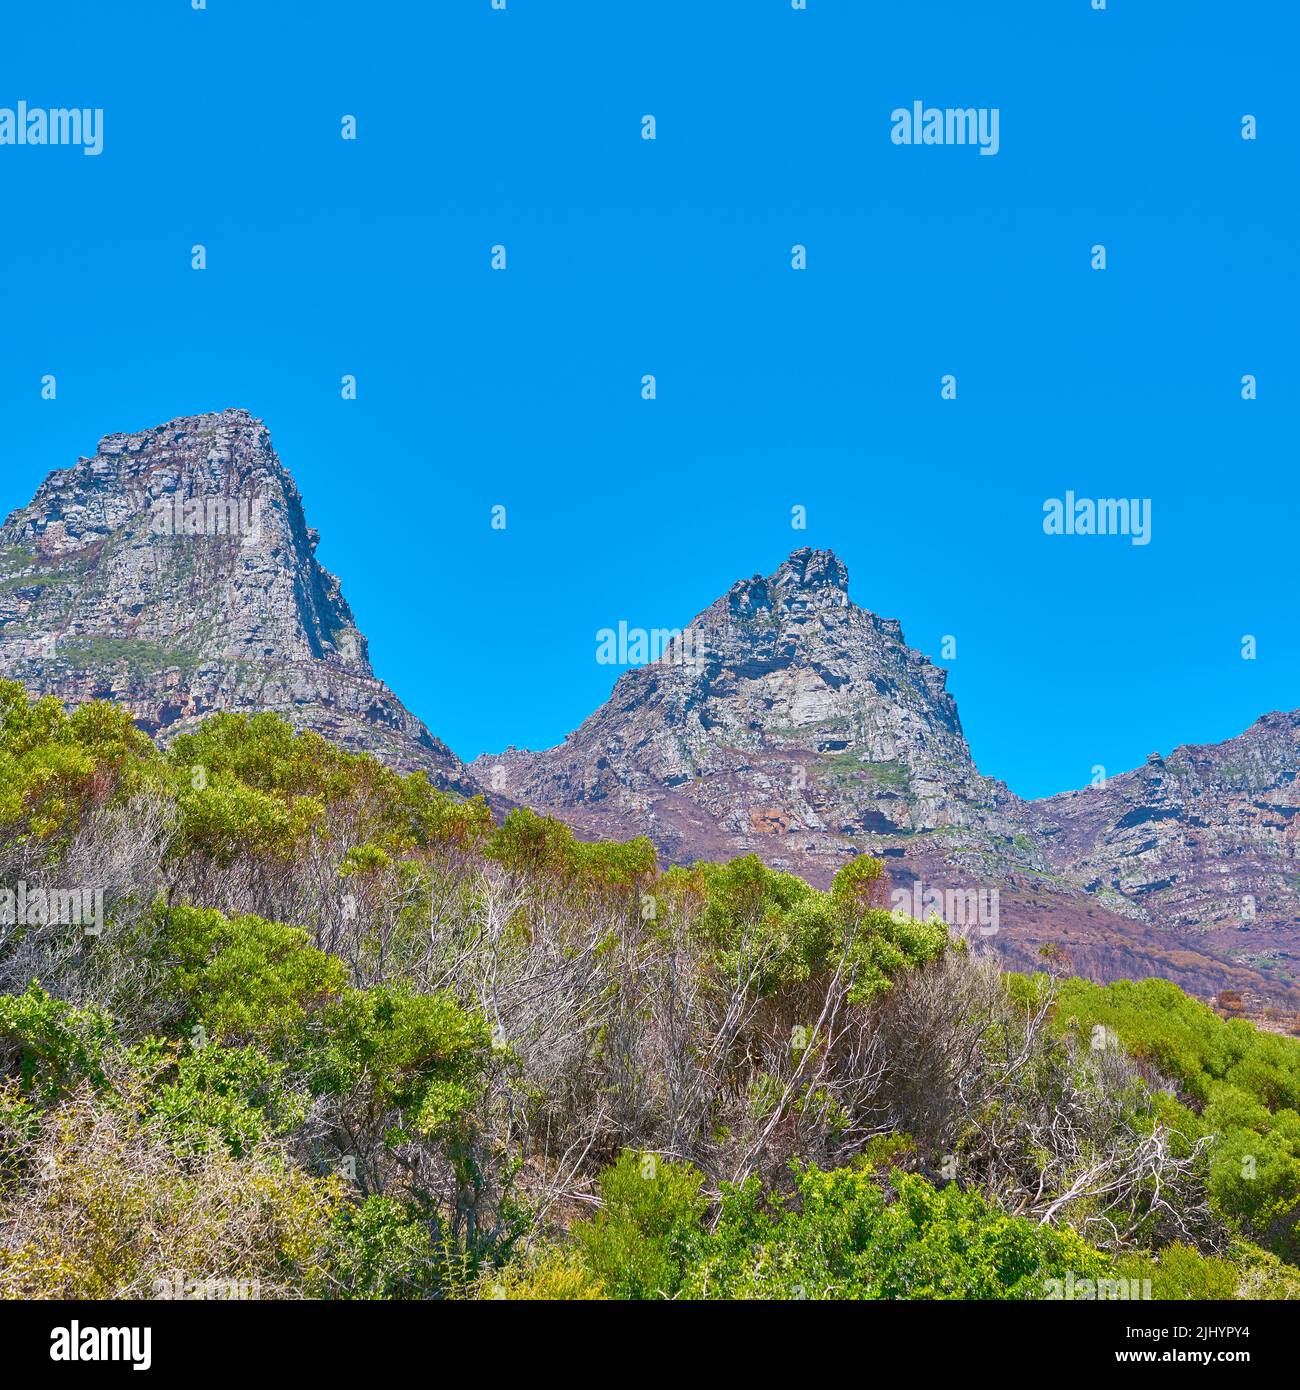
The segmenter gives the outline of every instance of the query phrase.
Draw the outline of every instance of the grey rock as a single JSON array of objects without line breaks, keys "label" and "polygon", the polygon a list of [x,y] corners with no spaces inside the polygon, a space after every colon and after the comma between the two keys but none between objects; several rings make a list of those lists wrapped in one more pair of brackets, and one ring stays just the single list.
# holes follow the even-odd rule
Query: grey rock
[{"label": "grey rock", "polygon": [[111,699],[129,708],[139,726],[165,742],[215,710],[273,711],[350,749],[375,753],[404,770],[425,770],[441,785],[472,791],[459,760],[377,679],[338,580],[314,558],[319,535],[306,524],[299,490],[276,455],[266,426],[241,409],[177,419],[140,433],[107,435],[92,456],[46,478],[29,505],[13,512],[0,530],[0,673],[71,706],[95,698]]}]

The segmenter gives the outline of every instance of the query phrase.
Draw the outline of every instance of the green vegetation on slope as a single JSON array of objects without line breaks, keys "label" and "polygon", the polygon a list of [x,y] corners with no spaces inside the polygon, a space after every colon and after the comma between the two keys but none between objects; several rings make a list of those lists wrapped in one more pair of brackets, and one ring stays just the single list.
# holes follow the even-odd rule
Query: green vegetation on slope
[{"label": "green vegetation on slope", "polygon": [[102,895],[102,911],[63,921],[45,911],[0,926],[0,1296],[138,1298],[175,1279],[225,1296],[356,1298],[971,1298],[1295,1296],[1300,1165],[1300,1043],[1227,1022],[1163,982],[1106,987],[1013,977],[950,941],[944,926],[886,912],[880,863],[855,858],[824,893],[751,858],[659,871],[650,842],[583,844],[563,825],[520,809],[497,825],[481,800],[462,802],[268,716],[218,715],[162,753],[106,704],[65,712],[0,682],[0,888]]}]

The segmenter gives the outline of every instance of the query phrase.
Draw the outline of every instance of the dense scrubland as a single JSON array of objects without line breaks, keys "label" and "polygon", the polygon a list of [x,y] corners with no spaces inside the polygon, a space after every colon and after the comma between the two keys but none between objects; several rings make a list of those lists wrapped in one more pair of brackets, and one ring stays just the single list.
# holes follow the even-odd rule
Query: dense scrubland
[{"label": "dense scrubland", "polygon": [[[827,893],[747,859],[659,871],[650,843],[582,844],[561,824],[518,809],[498,825],[481,801],[462,802],[268,716],[217,715],[161,752],[114,706],[89,703],[73,713],[0,683],[0,885],[23,896],[0,931],[0,1294],[9,1298],[205,1296],[543,1299],[1295,1297],[1300,1289],[1300,1042],[1227,1020],[1162,980],[1099,987],[1073,978],[1009,976],[937,921],[920,922],[885,911],[880,863],[864,856],[845,864]],[[52,905],[81,890],[103,890],[103,921],[59,921]]]}]

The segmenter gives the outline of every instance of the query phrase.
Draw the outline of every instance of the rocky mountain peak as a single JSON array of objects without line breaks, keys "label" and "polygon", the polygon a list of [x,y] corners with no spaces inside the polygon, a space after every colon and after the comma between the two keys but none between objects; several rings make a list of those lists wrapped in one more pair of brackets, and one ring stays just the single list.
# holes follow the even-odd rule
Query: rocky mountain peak
[{"label": "rocky mountain peak", "polygon": [[307,525],[299,488],[277,456],[266,424],[240,409],[177,418],[147,430],[105,435],[93,455],[48,475],[29,504],[14,511],[0,530],[0,672],[69,704],[106,697],[129,706],[142,728],[166,738],[215,709],[270,709],[351,747],[381,752],[399,765],[424,768],[454,781],[462,770],[453,755],[373,676],[366,645],[337,580],[314,557],[319,535]]},{"label": "rocky mountain peak", "polygon": [[[827,658],[848,644],[860,658],[863,642],[878,647],[883,660],[887,651],[897,664],[926,668],[922,678],[936,698],[947,701],[944,672],[930,665],[927,657],[907,646],[899,621],[882,617],[854,603],[848,592],[848,567],[833,551],[804,548],[794,552],[771,574],[740,581],[696,619],[693,625],[708,635],[711,646],[766,647],[772,659],[798,664],[816,663],[828,672]],[[956,726],[956,709],[953,705],[946,716]]]},{"label": "rocky mountain peak", "polygon": [[848,597],[849,576],[847,566],[832,550],[815,550],[806,547],[795,551],[781,564],[771,577],[771,587],[784,592],[793,590],[816,594],[832,590],[843,595],[845,602]]},{"label": "rocky mountain peak", "polygon": [[901,626],[850,601],[847,568],[833,552],[801,549],[768,573],[736,582],[689,625],[691,660],[662,659],[624,672],[607,701],[559,746],[537,752],[516,749],[476,760],[474,773],[502,795],[565,819],[584,834],[620,838],[647,833],[668,860],[719,859],[749,852],[822,885],[856,853],[882,857],[895,888],[981,893],[996,902],[998,921],[979,927],[1014,969],[1037,970],[1044,942],[1065,951],[1076,971],[1102,978],[1164,974],[1201,993],[1231,984],[1285,993],[1300,967],[1297,863],[1300,859],[1300,714],[1267,714],[1237,739],[1211,747],[1180,748],[1088,789],[1029,804],[976,769],[942,670],[905,642]]},{"label": "rocky mountain peak", "polygon": [[734,584],[725,599],[729,612],[746,616],[773,610],[791,614],[804,612],[812,608],[849,606],[847,566],[831,551],[805,548],[794,551],[770,576],[757,575]]},{"label": "rocky mountain peak", "polygon": [[669,856],[758,849],[774,861],[824,880],[846,856],[876,847],[876,837],[959,826],[995,826],[1012,835],[1000,808],[1015,798],[975,770],[943,672],[903,641],[900,626],[850,602],[847,567],[832,551],[797,549],[770,574],[736,582],[690,624],[686,661],[673,655],[623,673],[607,702],[555,749],[482,758],[475,766],[479,776],[510,798],[572,818],[600,833],[618,834],[653,820],[661,846]]}]

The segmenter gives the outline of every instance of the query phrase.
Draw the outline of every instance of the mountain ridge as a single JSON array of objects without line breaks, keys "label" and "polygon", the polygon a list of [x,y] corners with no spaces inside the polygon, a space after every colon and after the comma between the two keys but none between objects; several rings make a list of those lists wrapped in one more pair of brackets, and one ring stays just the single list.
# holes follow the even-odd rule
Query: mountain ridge
[{"label": "mountain ridge", "polygon": [[[1198,811],[1187,824],[1152,800],[1151,764],[1087,789],[1036,800],[1023,799],[975,766],[944,671],[907,645],[899,623],[851,603],[845,564],[834,553],[804,547],[767,575],[739,581],[687,624],[680,645],[697,659],[677,661],[672,650],[658,661],[623,672],[606,702],[556,746],[481,756],[470,764],[472,775],[509,797],[565,819],[582,833],[618,838],[643,831],[673,861],[751,853],[824,887],[845,858],[864,851],[884,858],[899,889],[918,882],[959,890],[998,888],[1002,908],[997,947],[1021,968],[1036,968],[1038,947],[1061,944],[1104,975],[1107,959],[1152,962],[1174,948],[1186,958],[1164,962],[1164,973],[1200,975],[1205,957],[1245,957],[1247,974],[1277,972],[1282,988],[1300,961],[1300,925],[1294,888],[1296,738],[1280,779],[1270,779],[1259,755],[1253,785],[1266,793],[1245,858],[1231,825],[1240,808],[1214,809],[1233,789],[1213,774],[1255,730],[1295,734],[1300,714],[1267,713],[1235,740],[1174,750],[1162,766],[1199,759]],[[1156,835],[1129,833],[1149,820],[1170,826]],[[1207,833],[1214,853],[1198,860]]]},{"label": "mountain ridge", "polygon": [[93,455],[54,473],[0,526],[0,672],[69,705],[101,697],[129,707],[137,724],[164,743],[218,709],[265,710],[463,794],[484,793],[498,811],[522,803],[566,821],[582,834],[624,839],[646,833],[670,863],[751,853],[822,886],[849,857],[866,852],[884,859],[893,884],[998,890],[1002,914],[994,942],[1007,959],[1029,969],[1049,942],[1099,978],[1122,968],[1169,975],[1200,993],[1214,977],[1287,989],[1299,962],[1300,712],[1268,712],[1239,736],[1216,745],[1186,745],[1098,786],[1027,801],[976,767],[944,670],[907,644],[901,624],[852,602],[846,565],[832,550],[796,549],[769,574],[737,580],[674,636],[660,659],[622,671],[608,699],[551,749],[509,749],[464,763],[377,678],[339,580],[320,565],[297,485],[274,451],[266,424],[241,409],[178,418],[147,430],[103,436]]}]

